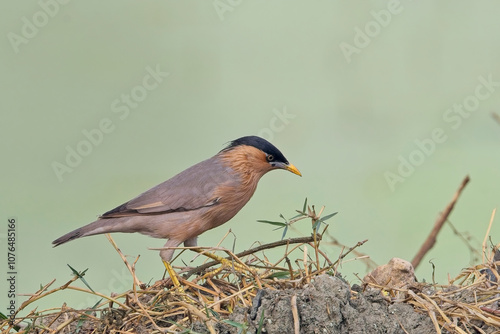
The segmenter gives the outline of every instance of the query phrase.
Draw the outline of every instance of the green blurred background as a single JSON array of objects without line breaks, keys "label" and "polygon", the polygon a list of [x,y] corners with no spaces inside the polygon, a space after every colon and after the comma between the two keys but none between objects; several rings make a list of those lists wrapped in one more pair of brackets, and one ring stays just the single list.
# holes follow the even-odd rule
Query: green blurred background
[{"label": "green blurred background", "polygon": [[[309,203],[340,213],[329,221],[329,232],[347,246],[370,239],[360,250],[378,264],[386,264],[393,256],[411,260],[431,229],[435,221],[467,174],[472,178],[449,219],[458,230],[470,236],[472,245],[479,251],[494,207],[498,207],[500,191],[498,178],[500,126],[492,116],[500,102],[500,3],[492,1],[248,1],[234,0],[198,1],[83,1],[44,0],[0,3],[1,58],[0,71],[2,115],[1,126],[2,178],[0,196],[2,254],[6,253],[7,217],[18,218],[18,293],[32,293],[55,278],[59,286],[72,277],[66,263],[78,270],[89,268],[85,278],[95,290],[105,293],[126,291],[132,283],[123,263],[104,236],[87,237],[53,249],[50,242],[61,235],[94,220],[98,216],[186,168],[217,153],[227,141],[253,133],[271,140],[303,174],[302,178],[281,171],[264,176],[252,201],[230,222],[199,237],[199,245],[215,245],[230,228],[236,237],[235,251],[243,251],[256,242],[264,243],[278,240],[282,234],[256,219],[278,219],[280,213],[291,218],[307,196]],[[445,225],[434,248],[417,270],[418,279],[432,280],[430,260],[436,265],[436,278],[441,284],[471,263],[471,252],[460,238]],[[131,262],[140,254],[136,273],[141,280],[155,282],[164,271],[157,253],[147,247],[161,247],[165,241],[140,235],[117,235],[113,237]],[[59,306],[64,300],[70,307],[87,307],[96,301],[81,293],[61,292],[37,304],[41,307]],[[359,261],[350,261],[338,269],[353,283],[359,282],[354,274],[364,276],[367,268]],[[309,223],[303,222],[289,237],[309,234]],[[66,162],[68,150],[80,150],[85,156]],[[341,249],[324,245],[329,256],[336,259]],[[499,242],[497,222],[490,231],[494,242]],[[235,237],[230,236],[222,245],[231,248]],[[2,270],[6,272],[5,256],[1,257]],[[183,260],[189,261],[193,254],[183,254]],[[94,135],[92,145],[84,133]],[[19,305],[26,297],[18,296]]]}]

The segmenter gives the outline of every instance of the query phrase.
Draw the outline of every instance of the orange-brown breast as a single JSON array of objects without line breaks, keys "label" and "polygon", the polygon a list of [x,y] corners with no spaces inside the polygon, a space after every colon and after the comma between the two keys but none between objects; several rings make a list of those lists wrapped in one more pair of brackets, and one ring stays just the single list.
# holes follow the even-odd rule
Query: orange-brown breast
[{"label": "orange-brown breast", "polygon": [[226,183],[219,186],[214,193],[214,196],[220,198],[220,202],[205,213],[203,219],[208,223],[207,230],[218,226],[226,222],[235,216],[251,198],[255,191],[259,180],[266,173],[272,169],[266,159],[265,153],[258,149],[250,146],[242,145],[220,153],[219,156],[222,162],[229,167],[235,173],[235,177]]}]

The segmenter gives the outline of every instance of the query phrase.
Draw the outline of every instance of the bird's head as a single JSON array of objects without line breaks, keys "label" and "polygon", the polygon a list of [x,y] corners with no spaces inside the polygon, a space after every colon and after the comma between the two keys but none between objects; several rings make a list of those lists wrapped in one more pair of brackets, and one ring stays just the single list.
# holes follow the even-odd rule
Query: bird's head
[{"label": "bird's head", "polygon": [[218,153],[234,168],[237,169],[243,169],[247,172],[252,172],[260,176],[271,170],[278,169],[282,169],[287,170],[297,175],[302,176],[298,169],[285,158],[278,148],[266,140],[257,136],[246,136],[237,139],[230,142],[228,146]]}]

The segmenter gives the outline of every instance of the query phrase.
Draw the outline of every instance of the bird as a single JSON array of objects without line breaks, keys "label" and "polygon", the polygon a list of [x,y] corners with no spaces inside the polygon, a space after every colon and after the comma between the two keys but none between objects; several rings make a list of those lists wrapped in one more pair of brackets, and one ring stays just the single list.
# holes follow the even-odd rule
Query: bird
[{"label": "bird", "polygon": [[245,136],[229,142],[227,146],[212,157],[194,165],[123,204],[103,214],[95,221],[68,233],[53,241],[54,247],[76,239],[89,236],[116,232],[129,233],[136,232],[156,238],[167,239],[165,246],[159,253],[169,273],[172,268],[169,264],[177,247],[183,243],[187,247],[196,247],[198,235],[221,225],[231,219],[243,208],[253,195],[262,176],[270,171],[281,169],[302,176],[298,169],[286,159],[279,149],[268,141],[258,136]]}]

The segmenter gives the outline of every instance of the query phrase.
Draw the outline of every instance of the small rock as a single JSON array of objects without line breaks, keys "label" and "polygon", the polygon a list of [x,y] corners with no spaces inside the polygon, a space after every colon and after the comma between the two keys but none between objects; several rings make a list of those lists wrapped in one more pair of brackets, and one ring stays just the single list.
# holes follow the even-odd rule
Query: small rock
[{"label": "small rock", "polygon": [[410,262],[399,258],[392,258],[389,263],[378,267],[368,274],[363,279],[363,283],[370,283],[390,288],[401,289],[405,289],[416,282],[416,278],[414,273],[414,269]]}]

